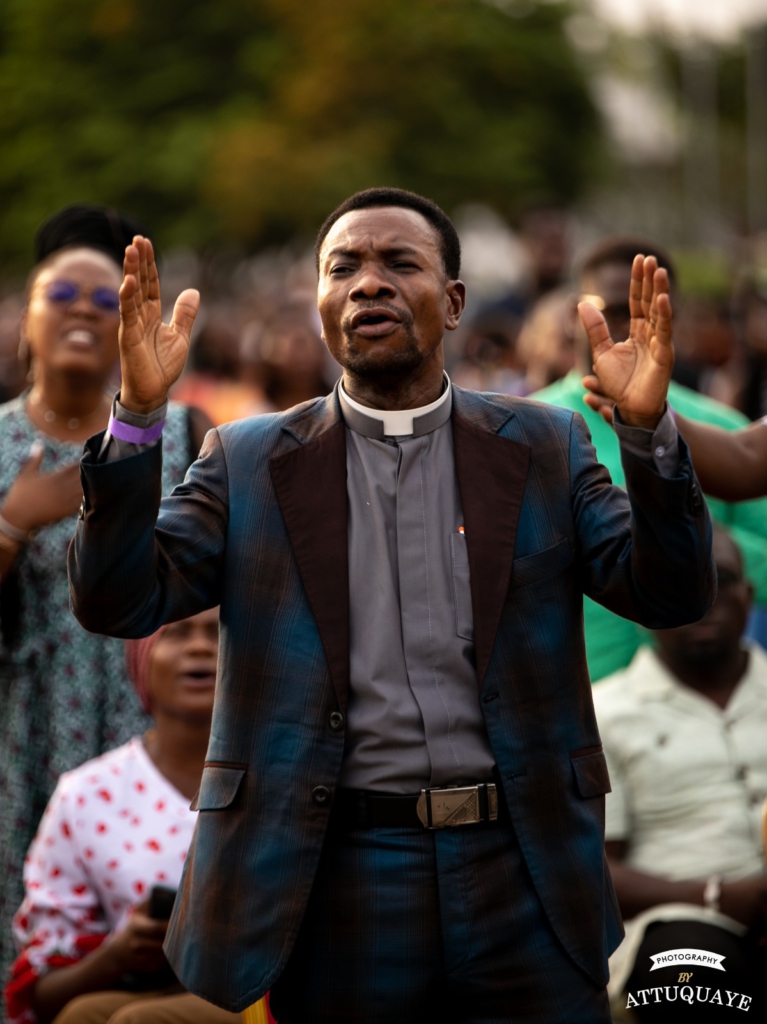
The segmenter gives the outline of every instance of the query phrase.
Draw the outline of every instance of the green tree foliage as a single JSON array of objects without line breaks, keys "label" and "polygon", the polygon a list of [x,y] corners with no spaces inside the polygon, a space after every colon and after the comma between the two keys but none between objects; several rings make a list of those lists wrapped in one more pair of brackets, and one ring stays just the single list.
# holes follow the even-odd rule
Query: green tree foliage
[{"label": "green tree foliage", "polygon": [[107,202],[132,210],[145,219],[161,244],[204,246],[228,239],[246,248],[315,229],[326,212],[352,190],[374,184],[397,184],[424,192],[450,208],[463,201],[484,201],[509,214],[529,200],[568,201],[577,195],[592,162],[598,122],[582,76],[562,31],[568,5],[527,0],[269,0],[3,0],[0,30],[0,262],[9,268],[27,263],[36,224],[62,204],[79,200]]}]

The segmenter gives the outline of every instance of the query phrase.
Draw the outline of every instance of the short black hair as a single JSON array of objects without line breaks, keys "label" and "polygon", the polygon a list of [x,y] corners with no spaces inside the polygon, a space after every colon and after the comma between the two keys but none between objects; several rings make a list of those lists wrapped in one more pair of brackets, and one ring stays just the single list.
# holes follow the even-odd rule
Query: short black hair
[{"label": "short black hair", "polygon": [[585,257],[581,263],[580,271],[581,275],[594,271],[605,265],[617,263],[632,266],[635,256],[640,253],[646,256],[654,256],[658,262],[658,266],[666,269],[671,285],[675,284],[677,276],[675,265],[670,255],[666,249],[644,237],[628,235],[611,236],[599,242]]},{"label": "short black hair", "polygon": [[35,265],[41,264],[55,254],[65,249],[76,248],[89,248],[105,253],[122,269],[125,249],[131,243],[134,235],[147,235],[145,227],[132,215],[110,207],[90,204],[78,203],[60,209],[41,225],[35,236],[34,251]]},{"label": "short black hair", "polygon": [[320,252],[323,243],[331,227],[345,214],[360,209],[388,207],[399,207],[413,210],[421,214],[434,228],[439,236],[441,253],[445,270],[449,279],[454,280],[460,276],[461,260],[460,240],[454,224],[445,212],[433,201],[414,192],[394,187],[376,187],[357,192],[342,203],[326,218],[317,235],[315,246],[315,258],[318,269]]}]

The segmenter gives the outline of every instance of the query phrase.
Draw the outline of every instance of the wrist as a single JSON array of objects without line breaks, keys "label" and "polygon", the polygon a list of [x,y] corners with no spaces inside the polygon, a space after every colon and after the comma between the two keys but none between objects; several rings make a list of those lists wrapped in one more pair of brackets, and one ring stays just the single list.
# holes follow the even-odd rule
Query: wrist
[{"label": "wrist", "polygon": [[634,412],[625,410],[619,405],[616,406],[622,422],[625,426],[649,430],[654,432],[661,420],[665,411],[665,405],[658,412],[647,415],[639,415]]},{"label": "wrist", "polygon": [[120,404],[123,408],[130,412],[141,415],[147,415],[161,408],[167,402],[168,396],[166,392],[160,396],[155,400],[141,402],[131,395],[130,391],[122,388],[117,397]]},{"label": "wrist", "polygon": [[21,545],[29,541],[30,535],[38,524],[30,520],[28,515],[24,515],[21,511],[8,502],[0,510],[0,532]]}]

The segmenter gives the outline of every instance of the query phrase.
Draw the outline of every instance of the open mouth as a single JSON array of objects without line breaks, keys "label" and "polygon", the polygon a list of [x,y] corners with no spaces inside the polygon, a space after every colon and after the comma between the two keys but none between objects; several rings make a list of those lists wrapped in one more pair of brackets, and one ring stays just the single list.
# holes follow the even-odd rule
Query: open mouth
[{"label": "open mouth", "polygon": [[352,317],[351,326],[357,333],[367,337],[378,337],[387,334],[396,329],[400,322],[399,317],[386,308],[375,308],[377,309],[363,310],[359,311]]},{"label": "open mouth", "polygon": [[78,328],[71,329],[64,334],[64,341],[72,347],[84,349],[92,349],[97,343],[98,339],[94,332],[86,329]]},{"label": "open mouth", "polygon": [[191,689],[207,689],[215,687],[216,675],[214,670],[202,669],[194,669],[181,674],[180,678],[184,685]]}]

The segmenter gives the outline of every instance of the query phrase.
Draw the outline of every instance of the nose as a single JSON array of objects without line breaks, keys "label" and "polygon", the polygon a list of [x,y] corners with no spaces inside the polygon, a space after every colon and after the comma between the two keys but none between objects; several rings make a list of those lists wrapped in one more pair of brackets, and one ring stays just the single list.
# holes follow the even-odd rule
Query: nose
[{"label": "nose", "polygon": [[185,646],[187,654],[192,654],[200,656],[208,657],[212,654],[216,656],[218,648],[218,637],[210,635],[210,632],[204,629],[195,629],[190,633]]},{"label": "nose", "polygon": [[394,298],[396,294],[396,289],[388,279],[375,267],[366,267],[355,281],[350,291],[349,297],[353,300],[367,300],[379,298]]},{"label": "nose", "polygon": [[76,297],[69,304],[69,311],[74,312],[81,316],[94,319],[98,317],[99,311],[92,301],[90,293],[83,293],[81,290]]}]

